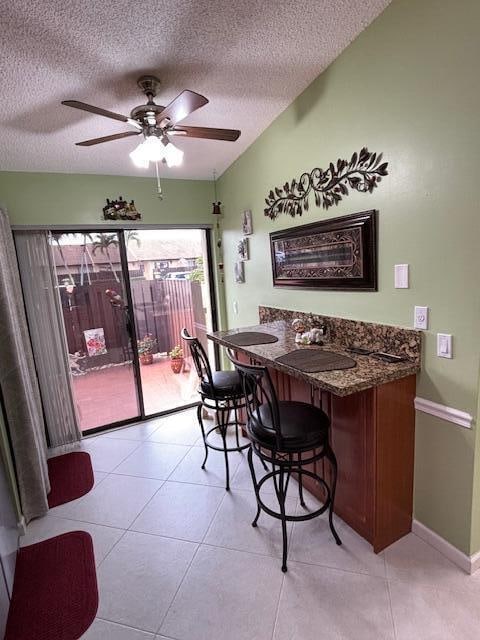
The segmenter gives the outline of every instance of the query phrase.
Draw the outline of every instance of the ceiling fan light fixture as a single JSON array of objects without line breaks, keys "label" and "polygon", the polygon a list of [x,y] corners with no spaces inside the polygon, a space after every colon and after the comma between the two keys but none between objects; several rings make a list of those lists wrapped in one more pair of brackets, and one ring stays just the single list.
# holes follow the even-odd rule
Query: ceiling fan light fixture
[{"label": "ceiling fan light fixture", "polygon": [[149,135],[142,144],[142,148],[146,159],[151,162],[158,162],[162,160],[165,156],[165,150],[164,146],[160,140],[156,135]]},{"label": "ceiling fan light fixture", "polygon": [[139,168],[147,169],[149,165],[149,161],[147,157],[143,148],[144,143],[140,143],[129,155],[135,166]]},{"label": "ceiling fan light fixture", "polygon": [[183,161],[184,151],[175,146],[169,141],[165,147],[165,158],[168,168],[173,167],[180,166]]}]

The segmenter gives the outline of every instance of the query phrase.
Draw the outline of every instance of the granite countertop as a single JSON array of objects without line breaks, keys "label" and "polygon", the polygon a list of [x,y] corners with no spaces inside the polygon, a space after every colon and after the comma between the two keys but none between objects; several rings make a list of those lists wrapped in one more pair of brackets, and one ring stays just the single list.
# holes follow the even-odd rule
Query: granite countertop
[{"label": "granite countertop", "polygon": [[[326,341],[323,346],[315,345],[299,345],[295,343],[295,335],[288,322],[280,320],[257,325],[224,331],[211,332],[206,335],[219,344],[237,351],[241,351],[263,364],[270,366],[316,387],[330,392],[339,396],[344,396],[414,374],[420,371],[420,365],[418,361],[406,361],[399,363],[387,363],[368,356],[359,355],[346,351],[345,346]],[[323,349],[345,355],[355,360],[357,364],[355,368],[314,373],[304,373],[287,365],[276,362],[276,358],[299,348]],[[229,336],[246,331],[255,331],[273,334],[278,337],[278,342],[267,344],[238,347],[229,341]]]}]

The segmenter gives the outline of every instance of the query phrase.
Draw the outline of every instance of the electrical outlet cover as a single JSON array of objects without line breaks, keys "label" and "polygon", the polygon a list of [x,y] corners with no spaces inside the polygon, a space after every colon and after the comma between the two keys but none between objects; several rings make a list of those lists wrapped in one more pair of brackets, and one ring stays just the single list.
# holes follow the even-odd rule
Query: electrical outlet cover
[{"label": "electrical outlet cover", "polygon": [[427,330],[428,328],[428,307],[422,306],[415,306],[414,319],[414,329]]}]

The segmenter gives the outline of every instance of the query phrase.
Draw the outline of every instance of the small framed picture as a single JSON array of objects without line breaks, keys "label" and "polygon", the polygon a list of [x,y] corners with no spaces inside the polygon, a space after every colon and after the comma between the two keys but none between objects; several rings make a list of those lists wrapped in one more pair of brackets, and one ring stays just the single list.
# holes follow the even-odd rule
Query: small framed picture
[{"label": "small framed picture", "polygon": [[235,263],[234,272],[235,282],[238,283],[244,283],[245,281],[244,261],[239,261]]},{"label": "small framed picture", "polygon": [[237,248],[238,260],[240,261],[244,261],[249,260],[249,242],[247,237],[243,237],[238,243]]},{"label": "small framed picture", "polygon": [[250,235],[253,233],[252,214],[251,210],[244,210],[243,212],[242,225],[243,234],[246,235]]}]

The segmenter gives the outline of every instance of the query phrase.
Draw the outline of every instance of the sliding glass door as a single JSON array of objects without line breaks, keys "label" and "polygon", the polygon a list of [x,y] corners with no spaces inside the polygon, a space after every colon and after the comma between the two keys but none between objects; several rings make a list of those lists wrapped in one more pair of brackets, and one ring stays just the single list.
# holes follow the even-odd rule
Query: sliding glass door
[{"label": "sliding glass door", "polygon": [[85,432],[174,410],[197,402],[197,378],[189,353],[185,353],[180,334],[183,327],[200,339],[214,363],[214,353],[205,333],[213,328],[209,273],[209,256],[206,231],[201,229],[171,229],[165,230],[131,230],[52,233],[50,242],[57,286],[62,308],[64,336],[51,336],[65,341],[69,355],[72,390],[81,430]]},{"label": "sliding glass door", "polygon": [[198,379],[190,358],[190,354],[185,352],[180,335],[182,328],[186,327],[191,335],[197,336],[208,351],[206,332],[212,328],[212,318],[208,272],[208,255],[205,231],[198,229],[173,229],[169,230],[142,230],[126,232],[127,257],[140,366],[140,375],[145,414],[150,415],[190,404],[198,400],[197,388]]},{"label": "sliding glass door", "polygon": [[127,286],[121,256],[123,239],[120,232],[102,233],[52,233],[51,246],[63,316],[65,335],[70,364],[72,389],[81,430],[85,431],[141,416],[141,404],[136,381],[132,335],[131,314],[128,303]]}]

